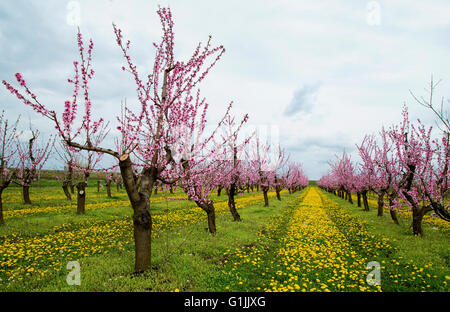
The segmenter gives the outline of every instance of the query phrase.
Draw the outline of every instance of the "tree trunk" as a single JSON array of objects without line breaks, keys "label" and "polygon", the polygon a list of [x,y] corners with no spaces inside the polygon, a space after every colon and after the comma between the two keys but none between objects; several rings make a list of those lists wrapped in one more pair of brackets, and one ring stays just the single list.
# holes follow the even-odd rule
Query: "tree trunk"
[{"label": "tree trunk", "polygon": [[198,207],[199,207],[204,210],[207,214],[208,226],[209,233],[214,234],[216,233],[215,214],[215,208],[212,201],[211,201],[208,203],[201,203],[197,201],[195,201]]},{"label": "tree trunk", "polygon": [[378,193],[378,211],[377,216],[381,217],[382,215],[383,217],[384,201],[384,193],[380,193],[379,195]]},{"label": "tree trunk", "polygon": [[63,190],[67,200],[71,200],[72,199],[69,189],[68,184],[67,182],[63,182],[62,187]]},{"label": "tree trunk", "polygon": [[391,218],[396,225],[399,225],[399,222],[397,216],[396,211],[392,209],[390,209],[390,212]]},{"label": "tree trunk", "polygon": [[111,192],[111,182],[109,179],[107,182],[106,180],[107,195],[107,197],[112,197]]},{"label": "tree trunk", "polygon": [[3,189],[0,189],[0,225],[4,224],[3,210],[2,203],[2,195]]},{"label": "tree trunk", "polygon": [[277,199],[281,201],[280,191],[281,191],[279,186],[276,186],[275,191],[276,189],[276,195]]},{"label": "tree trunk", "polygon": [[393,203],[392,199],[389,199],[389,204],[390,214],[391,218],[396,225],[399,225],[399,222],[397,216],[396,211],[392,209]]},{"label": "tree trunk", "polygon": [[344,191],[343,192],[344,196],[344,200],[347,200],[348,196],[348,192]]},{"label": "tree trunk", "polygon": [[269,206],[268,191],[269,190],[268,187],[262,187],[262,189],[264,197],[264,203],[265,201],[264,207],[268,207]]},{"label": "tree trunk", "polygon": [[354,204],[353,203],[351,192],[347,192],[347,197],[350,204]]},{"label": "tree trunk", "polygon": [[135,249],[135,272],[139,273],[147,270],[151,268],[151,240],[152,224],[152,220],[150,212],[150,203],[148,199],[146,200],[142,200],[132,206],[134,211],[133,220],[134,231]]},{"label": "tree trunk", "polygon": [[236,209],[234,196],[235,194],[235,186],[233,183],[230,188],[229,194],[228,197],[228,205],[230,209],[230,211],[233,217],[234,221],[241,221],[240,215],[238,213]]},{"label": "tree trunk", "polygon": [[76,184],[77,190],[77,214],[80,215],[85,213],[85,203],[86,195],[85,191],[86,183],[84,182],[80,182]]},{"label": "tree trunk", "polygon": [[101,184],[100,180],[97,180],[97,192],[100,192],[100,184]]},{"label": "tree trunk", "polygon": [[76,193],[75,192],[74,190],[75,188],[74,183],[73,185],[71,181],[70,185],[70,189],[72,194]]},{"label": "tree trunk", "polygon": [[217,196],[219,196],[220,198],[221,194],[222,188],[223,187],[219,186],[217,192]]},{"label": "tree trunk", "polygon": [[367,196],[367,191],[363,191],[362,194],[364,209],[362,210],[366,211],[369,211],[369,208]]},{"label": "tree trunk", "polygon": [[25,204],[31,204],[30,196],[29,191],[30,186],[28,185],[23,185],[23,199]]},{"label": "tree trunk", "polygon": [[357,193],[357,206],[360,207],[361,207],[361,195],[358,191]]},{"label": "tree trunk", "polygon": [[211,210],[207,212],[208,220],[208,227],[209,231],[211,234],[215,234],[216,232],[215,215],[215,210],[213,205]]},{"label": "tree trunk", "polygon": [[153,186],[153,181],[150,177],[148,172],[146,170],[144,178],[140,180],[144,186],[141,192],[138,191],[137,181],[135,181],[133,171],[132,164],[128,154],[125,154],[120,157],[119,163],[121,174],[125,188],[134,212],[133,216],[133,220],[135,247],[135,272],[142,272],[151,268],[151,242],[152,220],[150,212],[150,201],[151,193],[149,193]]},{"label": "tree trunk", "polygon": [[424,217],[423,209],[413,209],[413,222],[412,220],[413,233],[414,235],[418,235],[423,236],[422,225],[423,215]]}]

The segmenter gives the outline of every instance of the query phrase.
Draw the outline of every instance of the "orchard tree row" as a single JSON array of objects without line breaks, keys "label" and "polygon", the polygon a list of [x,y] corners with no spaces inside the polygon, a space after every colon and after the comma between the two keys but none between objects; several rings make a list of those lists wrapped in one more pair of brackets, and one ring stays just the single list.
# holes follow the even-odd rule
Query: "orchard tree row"
[{"label": "orchard tree row", "polygon": [[[70,197],[69,189],[75,171],[81,172],[83,177],[77,185],[78,213],[84,213],[85,189],[87,180],[104,155],[115,160],[115,165],[107,170],[107,180],[119,179],[113,172],[120,172],[120,180],[126,190],[132,208],[135,245],[135,271],[141,272],[151,268],[151,235],[152,229],[151,198],[158,188],[172,190],[179,188],[185,192],[188,198],[204,211],[207,217],[209,232],[216,233],[214,202],[210,196],[217,190],[226,189],[231,214],[236,221],[242,220],[236,209],[234,197],[237,193],[256,188],[262,190],[265,206],[269,205],[268,191],[272,189],[277,192],[277,198],[281,201],[280,192],[284,188],[294,192],[307,186],[309,180],[304,174],[299,163],[291,162],[283,149],[259,138],[256,133],[240,139],[239,134],[249,118],[247,114],[238,120],[231,112],[233,102],[228,105],[223,116],[211,132],[207,132],[207,114],[209,105],[200,92],[199,85],[225,53],[224,46],[213,46],[210,37],[205,45],[199,43],[187,61],[176,60],[174,52],[174,37],[172,13],[169,8],[159,8],[157,12],[162,26],[162,40],[153,44],[156,54],[151,72],[146,74],[139,72],[131,56],[131,42],[125,39],[122,30],[113,23],[113,29],[117,45],[124,57],[124,64],[121,69],[128,74],[135,83],[138,106],[117,105],[116,128],[121,135],[115,139],[115,147],[107,146],[106,138],[110,137],[110,123],[101,118],[95,119],[89,85],[95,74],[92,66],[94,45],[91,39],[87,46],[79,29],[77,36],[79,59],[73,63],[74,75],[66,81],[74,87],[71,96],[65,101],[63,111],[59,114],[46,104],[41,102],[20,73],[16,74],[17,87],[4,80],[3,85],[20,101],[54,124],[56,139],[61,142],[60,157],[66,162],[66,176],[62,179],[66,197]],[[11,143],[17,135],[16,127],[5,126],[2,135],[2,190],[15,180],[15,166],[8,163],[14,158],[14,149]],[[7,124],[6,119],[2,117],[2,123]]]},{"label": "orchard tree row", "polygon": [[[55,140],[54,135],[47,138],[42,138],[39,130],[35,129],[30,125],[28,140],[22,141],[22,138],[27,136],[24,132],[19,130],[20,116],[12,124],[7,120],[4,110],[0,116],[0,144],[1,148],[0,159],[0,205],[2,204],[1,197],[4,189],[12,184],[16,184],[22,188],[23,202],[28,205],[32,203],[30,195],[30,188],[33,182],[39,179],[41,171],[51,156],[54,151],[64,164],[64,171],[62,177],[55,173],[55,179],[61,181],[63,191],[68,200],[72,199],[71,194],[73,194],[75,186],[80,190],[84,190],[92,170],[104,176],[108,197],[111,197],[111,183],[115,183],[119,189],[121,185],[121,181],[119,173],[109,169],[96,169],[101,159],[100,155],[95,155],[91,153],[84,154],[79,152],[73,153],[63,143]],[[83,200],[84,196],[78,196],[79,207],[84,207]],[[2,209],[0,209],[0,223],[3,223],[3,218]],[[100,179],[98,185],[100,188]]]},{"label": "orchard tree row", "polygon": [[361,143],[357,147],[360,159],[359,163],[352,162],[350,156],[344,152],[341,156],[330,162],[330,171],[317,182],[319,186],[353,203],[351,194],[356,192],[359,208],[361,204],[361,198],[365,210],[369,210],[367,195],[369,191],[377,195],[378,203],[378,216],[382,216],[384,207],[388,207],[393,223],[399,224],[397,213],[407,211],[412,212],[412,229],[414,235],[423,235],[422,221],[426,213],[432,212],[432,216],[441,218],[446,221],[450,221],[449,187],[450,173],[449,167],[450,157],[449,139],[450,135],[450,123],[448,115],[444,108],[445,103],[443,99],[439,106],[433,105],[433,94],[436,84],[431,80],[429,99],[415,97],[418,103],[432,110],[436,117],[438,126],[434,134],[432,126],[427,126],[419,120],[414,122],[409,119],[407,107],[405,105],[402,112],[402,121],[398,124],[380,130],[378,135],[366,135]]}]

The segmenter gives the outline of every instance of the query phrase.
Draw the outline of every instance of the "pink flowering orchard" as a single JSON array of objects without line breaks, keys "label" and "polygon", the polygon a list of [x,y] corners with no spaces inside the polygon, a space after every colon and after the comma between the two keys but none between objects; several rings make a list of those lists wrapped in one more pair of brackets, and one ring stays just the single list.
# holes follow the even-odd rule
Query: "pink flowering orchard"
[{"label": "pink flowering orchard", "polygon": [[[412,213],[412,231],[414,235],[423,235],[422,220],[427,213],[433,212],[434,217],[438,217],[446,221],[450,221],[450,206],[447,201],[449,189],[448,184],[450,176],[449,170],[450,154],[449,144],[450,130],[448,118],[444,116],[443,105],[440,111],[436,110],[432,103],[432,94],[429,101],[420,102],[424,107],[431,108],[442,124],[436,137],[432,135],[433,127],[424,125],[419,119],[415,122],[410,121],[407,106],[402,107],[402,121],[386,129],[383,127],[378,136],[366,135],[361,144],[357,146],[361,162],[356,176],[352,174],[354,166],[344,154],[341,158],[330,164],[331,168],[330,174],[323,176],[318,182],[319,186],[332,192],[337,191],[339,195],[342,190],[350,195],[350,191],[356,191],[358,195],[362,193],[365,210],[368,210],[367,192],[372,190],[378,197],[378,216],[383,216],[384,206],[389,208],[391,218],[396,225],[400,224],[396,213],[406,209]],[[431,85],[431,93],[434,88],[433,81]]]},{"label": "pink flowering orchard", "polygon": [[63,141],[57,141],[55,148],[55,152],[58,157],[64,164],[64,172],[62,177],[56,177],[56,179],[61,180],[61,186],[65,195],[67,200],[72,200],[72,194],[74,194],[74,187],[75,189],[74,181],[76,173],[76,165],[79,161],[76,153],[70,150],[70,147],[66,145]]},{"label": "pink flowering orchard", "polygon": [[20,119],[20,117],[13,123],[11,123],[6,119],[4,110],[0,115],[0,225],[4,223],[3,210],[2,194],[5,189],[13,182],[17,175],[17,170],[11,169],[17,167],[17,161],[15,161],[14,157],[17,153],[17,149],[15,147],[18,136],[20,134],[17,127]]},{"label": "pink flowering orchard", "polygon": [[243,126],[248,120],[248,114],[238,123],[236,122],[235,117],[229,114],[224,120],[222,127],[221,142],[223,165],[224,169],[222,172],[219,183],[220,187],[225,187],[227,191],[228,201],[229,208],[234,221],[241,221],[241,217],[236,209],[235,196],[239,189],[242,189],[248,187],[245,173],[247,168],[245,167],[246,159],[244,159],[245,154],[245,150],[252,136],[245,138],[241,141],[238,140],[239,133]]},{"label": "pink flowering orchard", "polygon": [[[412,221],[413,234],[418,235],[422,235],[422,219],[427,212],[433,211],[439,217],[450,222],[449,204],[445,203],[448,191],[448,181],[450,177],[448,171],[448,167],[450,159],[450,153],[448,141],[449,131],[444,131],[440,139],[432,139],[431,134],[432,126],[428,127],[422,124],[419,119],[415,125],[409,121],[407,108],[403,112],[403,120],[401,124],[394,126],[390,129],[389,134],[394,144],[394,150],[398,158],[399,167],[397,175],[401,177],[393,186],[402,201],[404,201],[412,212],[413,223]],[[399,207],[399,200],[395,204]]]},{"label": "pink flowering orchard", "polygon": [[51,153],[54,143],[53,137],[48,139],[47,143],[42,142],[39,131],[30,127],[31,137],[26,143],[21,142],[17,142],[17,149],[19,161],[19,168],[17,176],[18,183],[22,186],[23,199],[25,204],[31,204],[31,201],[29,191],[31,184],[36,178],[39,172],[43,167],[47,161]]},{"label": "pink flowering orchard", "polygon": [[[173,136],[178,139],[171,153],[170,163],[174,165],[180,164],[179,182],[189,199],[194,201],[198,207],[202,209],[207,215],[208,225],[208,229],[211,234],[216,233],[215,209],[213,201],[210,197],[212,191],[216,189],[222,178],[224,166],[222,156],[220,143],[215,142],[214,138],[225,121],[228,117],[232,103],[228,107],[227,111],[215,129],[210,133],[205,133],[206,119],[206,110],[208,106],[205,97],[201,99],[198,91],[195,102],[197,107],[203,107],[203,113],[198,116],[198,121],[192,123],[190,127],[182,127],[172,130]],[[197,117],[196,111],[191,115],[194,121]],[[194,123],[200,125],[199,127],[193,127]]]},{"label": "pink flowering orchard", "polygon": [[248,151],[246,156],[249,160],[250,178],[261,190],[263,193],[265,207],[269,206],[269,202],[268,193],[271,188],[275,188],[278,183],[276,176],[277,176],[277,171],[283,167],[288,160],[288,158],[284,150],[279,146],[274,146],[269,143],[271,142],[262,142],[262,141],[257,134],[254,139],[250,141],[250,151]]},{"label": "pink flowering orchard", "polygon": [[282,175],[282,179],[283,187],[287,189],[289,192],[291,194],[297,191],[304,189],[309,183],[308,177],[304,173],[302,168],[302,164],[297,162],[289,162],[284,169],[285,172]]},{"label": "pink flowering orchard", "polygon": [[[93,103],[89,91],[88,82],[93,79],[95,72],[92,65],[93,40],[86,47],[80,30],[77,36],[79,59],[73,63],[74,75],[68,82],[73,85],[73,94],[64,104],[64,112],[60,115],[40,101],[20,74],[15,75],[19,85],[19,89],[8,82],[2,81],[6,88],[22,102],[44,117],[52,121],[59,136],[73,151],[84,151],[112,156],[118,163],[125,188],[127,192],[133,211],[135,250],[135,270],[139,272],[147,270],[151,267],[151,245],[152,219],[150,211],[151,198],[154,186],[157,181],[172,184],[183,179],[187,174],[182,162],[176,162],[172,153],[176,150],[178,135],[171,132],[175,129],[196,129],[204,127],[208,105],[203,101],[195,100],[199,97],[198,86],[225,52],[224,46],[213,47],[211,36],[204,46],[200,42],[187,61],[179,61],[174,58],[174,25],[170,8],[159,8],[157,12],[161,22],[163,35],[161,42],[153,44],[156,54],[151,73],[143,75],[139,72],[130,55],[131,42],[125,39],[122,30],[113,23],[113,29],[117,44],[126,60],[122,70],[129,74],[136,84],[137,97],[141,108],[133,112],[129,107],[125,109],[117,127],[121,134],[114,150],[103,145],[101,139],[107,124],[102,118],[94,120],[92,116]],[[138,187],[135,164],[139,164],[140,176],[140,187]],[[200,123],[196,122],[197,113],[204,117]],[[195,177],[200,175],[196,172]]]}]

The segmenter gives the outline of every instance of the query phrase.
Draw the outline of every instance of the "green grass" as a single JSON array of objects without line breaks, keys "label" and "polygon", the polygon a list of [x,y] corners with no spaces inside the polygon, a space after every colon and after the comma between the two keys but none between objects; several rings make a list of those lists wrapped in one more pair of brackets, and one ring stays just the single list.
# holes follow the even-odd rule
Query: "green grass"
[{"label": "green grass", "polygon": [[[391,219],[390,215],[385,213],[380,217],[377,216],[377,211],[376,207],[370,207],[370,211],[363,211],[361,207],[357,207],[356,202],[352,205],[340,198],[328,193],[325,195],[330,199],[339,203],[341,208],[355,216],[367,222],[369,232],[388,239],[390,243],[395,249],[394,253],[386,257],[378,259],[386,266],[386,274],[388,277],[392,274],[394,277],[399,274],[403,277],[410,277],[412,273],[421,275],[428,274],[437,278],[430,278],[430,288],[439,291],[449,291],[449,287],[441,283],[446,277],[450,278],[450,242],[448,232],[431,224],[423,223],[424,237],[412,235],[411,221],[410,217],[399,215],[400,225],[395,225]],[[418,291],[417,285],[401,285],[392,281],[400,280],[401,278],[386,278],[387,281],[391,281],[390,285],[383,285],[387,291]],[[420,268],[425,269],[426,273],[417,272]],[[396,263],[392,263],[395,258]],[[447,279],[447,285],[450,281]]]},{"label": "green grass", "polygon": [[[282,193],[282,201],[270,198],[270,207],[264,207],[262,194],[255,193],[243,194],[238,197],[260,196],[260,202],[238,210],[243,222],[234,222],[229,212],[217,214],[217,232],[214,236],[206,232],[206,214],[193,223],[173,223],[160,229],[157,236],[152,239],[152,270],[140,275],[133,274],[134,264],[134,247],[131,239],[114,241],[114,246],[81,256],[69,254],[62,263],[60,268],[40,279],[34,274],[27,275],[23,280],[14,283],[12,287],[6,287],[7,281],[0,281],[0,291],[175,291],[261,291],[262,285],[267,285],[268,276],[274,276],[273,268],[263,265],[280,259],[274,259],[292,213],[305,194],[306,190],[291,195]],[[381,250],[376,260],[382,263],[383,291],[420,291],[422,284],[414,282],[398,283],[394,282],[412,274],[431,274],[428,291],[449,291],[448,287],[441,282],[449,275],[449,232],[434,229],[433,224],[424,224],[425,237],[415,237],[411,234],[410,221],[405,217],[400,218],[401,226],[394,225],[389,216],[377,217],[375,208],[366,213],[359,208],[331,194],[322,193],[328,198],[338,203],[338,211],[345,212],[350,220],[366,222],[369,237],[387,238],[393,249],[385,252]],[[17,236],[26,238],[43,237],[56,231],[69,231],[91,224],[108,224],[118,220],[127,220],[131,222],[132,210],[128,203],[117,205],[117,201],[128,201],[123,189],[119,192],[113,187],[113,198],[107,198],[105,189],[98,195],[96,185],[92,182],[87,191],[87,204],[108,203],[105,207],[86,210],[86,215],[76,216],[76,200],[72,200],[73,208],[56,213],[52,212],[39,213],[7,218],[5,224],[0,227],[0,245],[4,239]],[[33,186],[31,190],[32,206],[27,206],[16,200],[20,194],[20,188],[10,187],[4,193],[4,210],[15,210],[54,206],[69,205],[67,200],[46,198],[46,196],[64,196],[61,187],[51,181],[41,180],[41,187]],[[168,211],[182,214],[195,210],[200,214],[204,213],[189,201],[152,202],[151,213],[164,221]],[[78,260],[81,265],[81,286],[70,286],[65,282],[68,271],[65,266],[70,260]],[[339,220],[339,215],[329,210],[329,216],[354,245],[358,247],[358,236],[351,236],[347,221]],[[247,254],[253,254],[260,258],[256,264],[242,262]],[[160,193],[151,198],[180,197],[184,194],[179,191],[174,194]],[[227,198],[224,191],[221,197],[213,196],[215,202],[223,201]],[[131,228],[119,229],[132,238]],[[78,237],[82,242],[85,237]],[[242,263],[236,267],[238,260]]]},{"label": "green grass", "polygon": [[[223,254],[226,250],[252,244],[257,240],[257,234],[263,227],[269,217],[282,213],[290,195],[285,195],[281,205],[264,208],[261,204],[248,207],[238,210],[242,218],[242,222],[233,222],[230,214],[221,215],[217,217],[217,232],[214,236],[205,231],[206,223],[199,222],[188,226],[181,226],[165,231],[152,241],[152,271],[141,275],[132,275],[134,262],[134,250],[132,245],[123,246],[123,250],[114,250],[106,254],[92,256],[80,259],[82,281],[80,286],[69,286],[66,282],[66,275],[68,271],[63,268],[60,272],[40,282],[30,279],[21,283],[15,290],[21,291],[167,291],[178,289],[182,291],[202,291],[212,289],[208,278],[204,277],[217,275],[222,269]],[[95,211],[96,215],[85,215],[82,219],[104,218],[105,211]],[[222,284],[215,284],[212,288],[225,290]],[[73,216],[76,220],[79,216]]]},{"label": "green grass", "polygon": [[[268,211],[256,206],[251,220],[262,224],[253,230],[258,230],[258,235],[248,242],[239,246],[232,246],[228,248],[225,254],[222,258],[221,267],[219,273],[213,272],[204,276],[205,289],[212,291],[232,291],[245,292],[247,291],[258,292],[263,290],[263,285],[267,285],[269,277],[273,275],[275,268],[271,265],[274,261],[274,256],[280,245],[280,240],[284,235],[286,231],[286,226],[298,202],[302,200],[306,191],[298,192],[281,202],[277,202],[276,210]],[[260,259],[254,263],[250,260],[255,260],[258,256]]]}]

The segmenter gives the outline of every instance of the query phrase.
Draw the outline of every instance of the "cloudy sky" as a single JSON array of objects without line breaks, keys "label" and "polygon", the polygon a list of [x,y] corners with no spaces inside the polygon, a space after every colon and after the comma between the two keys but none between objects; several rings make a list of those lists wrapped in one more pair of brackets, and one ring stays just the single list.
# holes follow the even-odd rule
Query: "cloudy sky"
[{"label": "cloudy sky", "polygon": [[[234,101],[234,113],[239,116],[249,113],[249,124],[271,130],[290,154],[292,160],[301,161],[310,179],[317,179],[328,170],[327,161],[346,149],[356,160],[355,146],[366,133],[376,133],[382,126],[400,122],[402,103],[409,105],[411,115],[433,125],[434,116],[415,102],[409,92],[424,96],[432,74],[436,80],[443,79],[435,97],[450,96],[450,4],[448,0],[420,1],[416,0],[374,1],[353,0],[329,1],[274,0],[270,1],[214,1],[210,0],[136,1],[101,0],[91,1],[31,0],[1,0],[0,5],[0,80],[14,81],[13,73],[20,72],[41,100],[58,111],[71,93],[70,86],[65,80],[71,76],[72,62],[77,59],[76,40],[76,23],[80,25],[85,38],[93,38],[95,45],[94,58],[95,78],[91,86],[95,114],[112,121],[124,97],[130,103],[136,102],[133,80],[121,70],[123,59],[114,39],[111,23],[115,22],[132,42],[132,54],[141,72],[150,71],[154,53],[152,43],[159,41],[161,34],[156,12],[158,5],[171,7],[175,23],[175,54],[184,60],[200,41],[205,42],[210,34],[214,44],[226,46],[226,53],[200,88],[210,104],[209,118],[211,122],[217,121],[230,101]],[[10,120],[20,114],[47,134],[53,130],[51,126],[1,88],[0,93],[0,109],[5,109]]]}]

